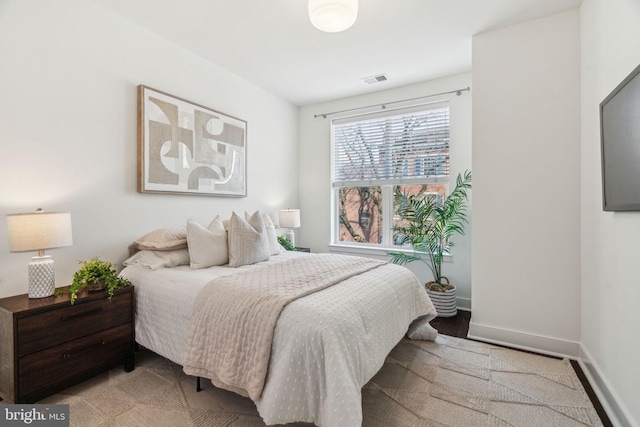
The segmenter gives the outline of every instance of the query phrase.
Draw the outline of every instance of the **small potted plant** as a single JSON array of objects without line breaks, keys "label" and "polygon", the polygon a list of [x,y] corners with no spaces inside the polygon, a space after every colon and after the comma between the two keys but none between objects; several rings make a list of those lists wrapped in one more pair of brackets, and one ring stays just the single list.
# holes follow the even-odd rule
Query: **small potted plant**
[{"label": "small potted plant", "polygon": [[106,289],[110,301],[116,289],[132,285],[130,281],[117,275],[114,264],[109,262],[103,261],[96,257],[94,257],[87,261],[80,261],[82,267],[74,273],[73,281],[68,289],[70,295],[70,299],[72,306],[74,304],[78,294],[84,287],[89,291]]},{"label": "small potted plant", "polygon": [[291,244],[292,243],[283,236],[278,236],[278,240],[281,245],[287,250],[290,251],[294,251],[297,249]]},{"label": "small potted plant", "polygon": [[431,272],[434,279],[425,285],[427,291],[440,317],[446,317],[455,316],[457,312],[456,301],[456,289],[442,273],[441,266],[443,258],[452,245],[451,238],[454,234],[464,234],[464,227],[467,222],[466,215],[467,190],[471,188],[471,182],[472,176],[470,171],[466,171],[464,175],[458,174],[455,188],[441,204],[434,195],[410,195],[399,193],[395,195],[398,208],[398,214],[401,220],[399,224],[394,227],[394,238],[398,245],[410,245],[413,253],[399,252],[389,253],[392,262],[401,265],[415,261],[421,261],[427,265]]}]

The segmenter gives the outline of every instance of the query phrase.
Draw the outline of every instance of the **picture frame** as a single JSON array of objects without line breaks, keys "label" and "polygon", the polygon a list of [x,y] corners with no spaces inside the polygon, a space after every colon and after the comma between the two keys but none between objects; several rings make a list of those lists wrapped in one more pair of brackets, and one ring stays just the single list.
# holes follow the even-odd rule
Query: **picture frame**
[{"label": "picture frame", "polygon": [[246,177],[247,151],[247,122],[212,109],[149,87],[144,85],[138,85],[138,192],[194,195],[246,197],[247,193]]}]

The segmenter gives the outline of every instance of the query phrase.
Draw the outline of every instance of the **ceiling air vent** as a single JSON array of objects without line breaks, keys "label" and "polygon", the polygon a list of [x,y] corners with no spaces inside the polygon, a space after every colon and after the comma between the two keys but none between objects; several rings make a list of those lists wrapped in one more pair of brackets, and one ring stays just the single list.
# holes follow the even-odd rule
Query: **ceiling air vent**
[{"label": "ceiling air vent", "polygon": [[380,74],[378,75],[362,78],[363,83],[371,84],[383,82],[388,80],[388,78],[386,74]]}]

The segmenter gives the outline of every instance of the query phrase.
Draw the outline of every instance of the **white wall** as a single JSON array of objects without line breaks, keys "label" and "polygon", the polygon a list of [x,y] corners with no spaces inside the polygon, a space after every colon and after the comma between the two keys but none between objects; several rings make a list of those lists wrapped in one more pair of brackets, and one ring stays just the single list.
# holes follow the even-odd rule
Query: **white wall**
[{"label": "white wall", "polygon": [[607,399],[621,420],[621,425],[640,425],[640,366],[637,361],[640,350],[637,327],[640,322],[640,284],[638,263],[640,251],[640,212],[606,212],[602,211],[599,123],[599,104],[640,62],[640,3],[636,0],[585,0],[581,8],[582,58],[582,109],[581,176],[582,184],[581,199],[582,221],[582,358],[595,381],[605,393]]},{"label": "white wall", "polygon": [[[125,259],[127,245],[137,237],[158,227],[182,225],[189,216],[206,224],[217,214],[230,215],[232,210],[259,209],[269,211],[297,205],[297,108],[212,64],[92,3],[80,0],[46,1],[3,0],[0,4],[0,147],[0,297],[27,292],[27,265],[33,253],[8,253],[5,214],[34,211],[38,206],[50,211],[68,211],[72,214],[74,246],[47,251],[56,261],[57,286],[70,283],[78,261],[95,256],[118,263]],[[137,143],[136,88],[141,83],[246,120],[248,124],[248,197],[242,198],[140,194],[136,192]]]},{"label": "white wall", "polygon": [[[311,247],[314,252],[328,252],[331,238],[331,167],[330,118],[314,118],[315,114],[325,113],[424,96],[469,87],[471,83],[471,74],[467,73],[450,77],[407,86],[300,108],[299,113],[299,176],[299,207],[301,211],[301,227],[296,233],[298,246]],[[448,99],[450,103],[451,141],[451,184],[453,188],[457,174],[471,168],[471,100],[474,92],[472,87],[471,92],[463,92],[461,96],[451,95],[433,98],[433,100]],[[471,259],[471,237],[472,223],[467,226],[465,236],[455,236],[452,262],[443,264],[443,273],[457,286],[458,302],[460,308],[470,309]],[[415,263],[408,265],[422,281],[432,280],[430,274],[426,268]],[[469,217],[472,213],[470,196]]]},{"label": "white wall", "polygon": [[472,247],[472,281],[473,307],[470,336],[556,353],[577,355],[580,336],[580,92],[580,64],[579,13],[573,10],[478,35],[473,38],[473,147],[474,201]]}]

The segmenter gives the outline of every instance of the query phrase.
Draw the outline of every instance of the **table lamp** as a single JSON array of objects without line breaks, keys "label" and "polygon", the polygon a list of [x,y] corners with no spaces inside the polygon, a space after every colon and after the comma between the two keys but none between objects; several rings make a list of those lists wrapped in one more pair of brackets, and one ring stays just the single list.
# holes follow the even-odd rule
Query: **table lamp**
[{"label": "table lamp", "polygon": [[288,209],[284,210],[279,210],[279,226],[288,229],[285,235],[286,239],[295,247],[295,236],[292,228],[300,227],[300,211],[297,209]]},{"label": "table lamp", "polygon": [[70,213],[61,213],[45,212],[40,208],[34,213],[10,214],[7,218],[9,245],[10,252],[19,252],[38,251],[38,256],[32,257],[29,266],[29,273],[28,294],[29,298],[41,298],[53,295],[55,291],[55,271],[53,258],[44,254],[44,250],[72,245],[72,230]]}]

